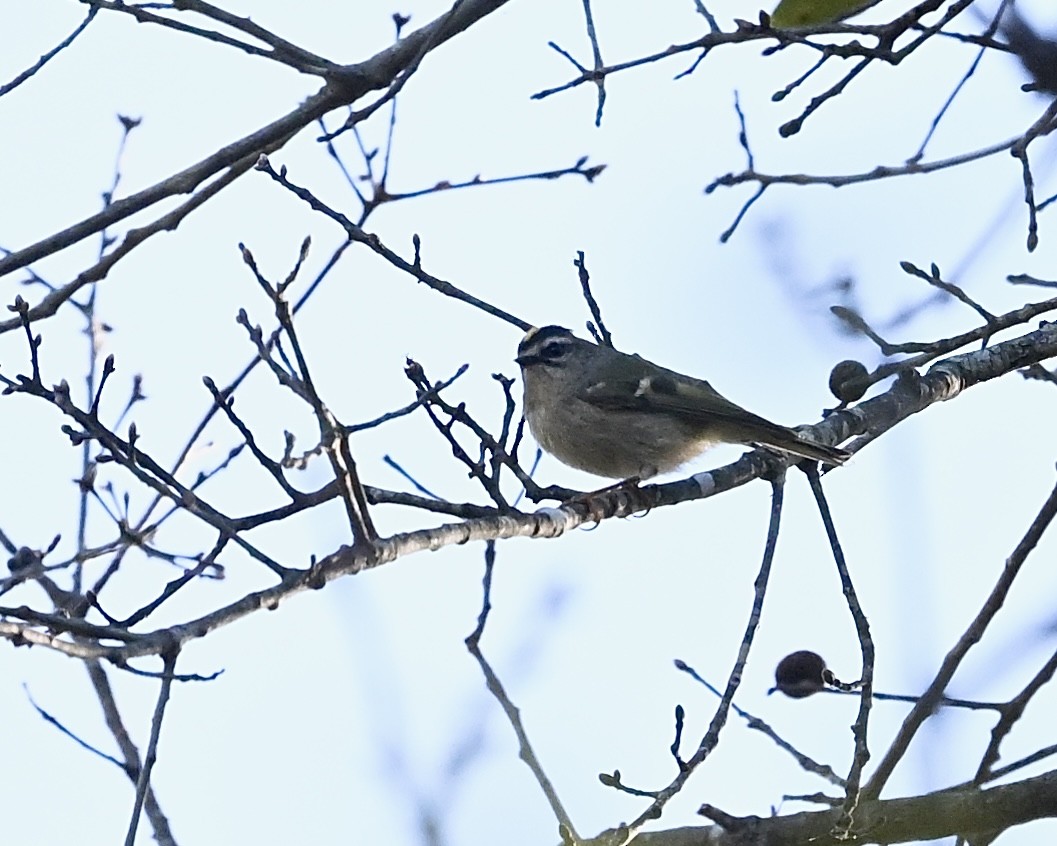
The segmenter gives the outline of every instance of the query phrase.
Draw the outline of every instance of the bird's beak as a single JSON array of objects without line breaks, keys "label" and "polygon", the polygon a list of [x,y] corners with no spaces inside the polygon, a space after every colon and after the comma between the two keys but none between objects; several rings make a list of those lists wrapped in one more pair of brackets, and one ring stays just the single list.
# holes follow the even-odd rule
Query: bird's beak
[{"label": "bird's beak", "polygon": [[524,367],[539,363],[541,360],[539,356],[525,353],[517,355],[514,360],[522,367]]}]

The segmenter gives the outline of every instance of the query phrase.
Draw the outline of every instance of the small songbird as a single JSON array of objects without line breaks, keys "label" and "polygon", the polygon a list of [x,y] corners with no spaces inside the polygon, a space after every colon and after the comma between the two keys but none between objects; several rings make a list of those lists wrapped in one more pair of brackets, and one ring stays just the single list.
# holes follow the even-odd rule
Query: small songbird
[{"label": "small songbird", "polygon": [[829,464],[842,464],[850,455],[844,450],[808,441],[792,429],[772,423],[723,398],[709,383],[666,369],[644,359],[575,337],[568,329],[552,325],[528,330],[518,348],[516,359],[521,368],[524,385],[524,410],[530,430],[542,448],[565,464],[607,478],[644,480],[676,469],[715,443],[758,445]]}]

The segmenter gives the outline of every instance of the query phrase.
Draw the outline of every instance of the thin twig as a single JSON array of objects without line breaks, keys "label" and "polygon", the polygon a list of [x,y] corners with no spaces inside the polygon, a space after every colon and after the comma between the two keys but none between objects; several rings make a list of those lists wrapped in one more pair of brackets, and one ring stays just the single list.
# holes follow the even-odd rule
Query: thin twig
[{"label": "thin twig", "polygon": [[867,740],[868,723],[872,702],[875,650],[868,621],[859,602],[836,531],[832,516],[822,486],[817,464],[805,465],[805,470],[825,528],[841,582],[844,595],[854,622],[860,646],[862,661],[861,682],[855,686],[860,687],[860,703],[858,713],[852,728],[855,748],[852,764],[847,778],[846,797],[842,810],[841,818],[837,826],[838,834],[847,836],[854,826],[854,813],[860,800],[860,786],[863,770],[870,757]]},{"label": "thin twig", "polygon": [[781,465],[771,468],[772,500],[767,535],[760,568],[754,583],[754,598],[736,659],[729,675],[717,709],[696,750],[670,784],[658,792],[650,806],[631,822],[618,830],[615,842],[624,846],[632,841],[646,823],[658,817],[670,799],[679,793],[695,770],[711,753],[718,744],[720,733],[727,720],[734,696],[739,688],[752,644],[759,625],[779,532],[784,496],[785,470]]},{"label": "thin twig", "polygon": [[[778,735],[766,722],[732,702],[731,709],[747,723],[747,727],[762,733],[773,741],[778,747],[792,756],[805,771],[813,773],[842,788],[846,788],[846,780],[838,774],[828,765],[820,763],[798,750],[791,744]],[[676,668],[697,681],[718,697],[722,697],[722,692],[700,675],[684,661],[677,659],[674,663]]]},{"label": "thin twig", "polygon": [[366,232],[344,215],[318,200],[310,191],[294,184],[287,179],[285,171],[276,172],[266,157],[262,156],[256,166],[305,202],[312,208],[324,214],[342,226],[350,239],[363,244],[401,270],[440,293],[466,303],[516,326],[526,332],[533,325],[467,293],[451,283],[433,276],[425,272],[418,261],[409,262],[384,245],[376,234]]},{"label": "thin twig", "polygon": [[136,834],[138,823],[150,782],[150,775],[157,758],[157,748],[166,706],[169,699],[175,664],[178,652],[174,650],[163,655],[165,673],[162,678],[151,726],[150,735],[144,761],[139,773],[132,815],[125,841],[125,846],[135,846]]},{"label": "thin twig", "polygon": [[477,661],[485,678],[487,687],[505,713],[517,737],[519,746],[519,756],[529,768],[544,794],[563,832],[563,839],[575,844],[581,843],[574,826],[557,793],[534,752],[520,717],[519,709],[514,705],[480,649],[480,641],[491,607],[491,586],[496,553],[494,540],[486,543],[482,606],[475,629],[464,641],[468,650]]},{"label": "thin twig", "polygon": [[127,773],[129,772],[127,764],[92,745],[80,737],[64,725],[55,717],[41,707],[33,698],[29,691],[28,687],[24,682],[23,689],[31,705],[46,722],[54,726],[62,733],[77,743],[81,747],[99,757],[115,765]]},{"label": "thin twig", "polygon": [[595,121],[596,127],[600,127],[606,98],[605,81],[605,74],[600,72],[604,67],[590,3],[590,0],[582,0],[585,14],[587,31],[592,49],[594,64],[595,79],[598,100]]},{"label": "thin twig", "polygon": [[[240,173],[255,162],[261,151],[270,152],[282,146],[304,128],[334,109],[353,103],[369,92],[385,85],[380,76],[388,80],[399,78],[408,67],[420,60],[424,46],[435,49],[505,4],[506,0],[459,0],[451,9],[391,47],[363,62],[342,67],[339,72],[340,84],[329,84],[303,102],[295,109],[180,172],[154,185],[116,202],[104,211],[91,216],[50,237],[0,259],[0,276],[38,261],[172,196],[184,194],[226,170],[229,176]],[[9,331],[19,324],[0,321],[0,332]],[[97,5],[108,5],[99,0],[92,0]]]},{"label": "thin twig", "polygon": [[1057,667],[1057,652],[1055,652],[1018,694],[1000,708],[1001,716],[992,731],[992,736],[979,764],[974,780],[974,784],[983,784],[992,774],[992,768],[999,758],[999,749],[1002,741],[1009,733],[1020,718],[1028,704],[1039,690],[1052,679]]},{"label": "thin twig", "polygon": [[98,13],[98,8],[94,6],[89,9],[85,18],[70,35],[51,50],[41,56],[36,63],[19,74],[9,82],[0,86],[0,98],[33,76],[61,51],[69,46],[87,27]]},{"label": "thin twig", "polygon": [[[123,768],[135,784],[138,780],[141,768],[139,752],[129,735],[119,712],[112,688],[104,670],[97,661],[87,661],[86,668],[103,711],[105,721],[125,760]],[[144,803],[144,807],[153,829],[155,839],[163,846],[176,846],[167,818],[161,810],[152,787],[148,784]]]},{"label": "thin twig", "polygon": [[[584,251],[577,251],[577,257],[573,263],[578,270],[578,275],[583,295],[588,306],[594,321],[594,327],[589,322],[588,327],[598,344],[610,347],[614,347],[611,333],[604,323],[599,306],[591,290],[589,273],[586,267]],[[597,332],[594,331],[597,325]]]},{"label": "thin twig", "polygon": [[977,643],[1003,604],[1018,574],[1057,513],[1057,486],[1055,486],[1025,534],[1005,563],[991,592],[976,616],[944,659],[935,677],[917,704],[907,716],[869,782],[863,787],[861,794],[864,799],[877,799],[896,766],[902,758],[921,725],[934,711],[952,677],[971,647]]}]

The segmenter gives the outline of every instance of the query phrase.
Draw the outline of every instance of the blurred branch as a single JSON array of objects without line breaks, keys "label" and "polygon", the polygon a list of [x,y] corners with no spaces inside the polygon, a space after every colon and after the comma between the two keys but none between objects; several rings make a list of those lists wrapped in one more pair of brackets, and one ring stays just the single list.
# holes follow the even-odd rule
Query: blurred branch
[{"label": "blurred branch", "polygon": [[1043,93],[1057,94],[1057,40],[1044,37],[1034,30],[1019,13],[1015,5],[1009,4],[1001,18],[999,30],[1008,43],[1008,49],[1015,54],[1031,77],[1030,89]]}]

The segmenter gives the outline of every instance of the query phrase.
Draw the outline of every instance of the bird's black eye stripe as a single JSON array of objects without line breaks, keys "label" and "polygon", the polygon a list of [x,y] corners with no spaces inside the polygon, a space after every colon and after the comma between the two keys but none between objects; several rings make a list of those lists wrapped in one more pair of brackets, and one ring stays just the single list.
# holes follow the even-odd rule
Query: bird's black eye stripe
[{"label": "bird's black eye stripe", "polygon": [[568,345],[564,343],[556,341],[552,341],[544,345],[540,350],[540,357],[549,361],[555,361],[563,357],[568,349]]},{"label": "bird's black eye stripe", "polygon": [[523,367],[540,364],[557,366],[567,357],[576,340],[570,331],[558,326],[551,325],[540,328],[531,328],[519,343],[517,360]]}]

